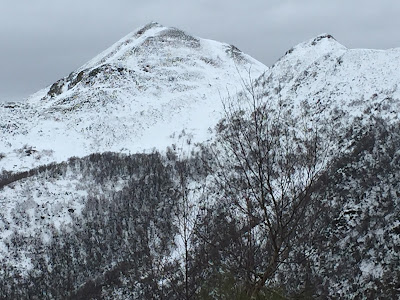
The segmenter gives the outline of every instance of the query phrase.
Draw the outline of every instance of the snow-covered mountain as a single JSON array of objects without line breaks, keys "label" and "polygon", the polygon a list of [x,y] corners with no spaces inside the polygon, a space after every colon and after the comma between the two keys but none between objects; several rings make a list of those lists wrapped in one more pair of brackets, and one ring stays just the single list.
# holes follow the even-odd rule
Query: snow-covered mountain
[{"label": "snow-covered mountain", "polygon": [[[304,236],[304,253],[295,253],[293,259],[305,254],[307,264],[291,268],[290,264],[280,269],[285,288],[296,290],[307,281],[314,282],[314,296],[340,298],[391,297],[397,290],[400,230],[399,217],[399,158],[400,137],[398,133],[400,109],[400,48],[385,50],[347,49],[328,34],[322,34],[291,49],[269,68],[232,46],[191,36],[179,30],[152,23],[130,34],[77,70],[34,95],[25,103],[0,103],[0,170],[15,171],[32,170],[14,174],[5,172],[0,190],[0,263],[5,262],[4,283],[16,272],[33,270],[29,275],[39,288],[47,282],[39,276],[59,275],[51,268],[75,263],[75,269],[68,276],[75,280],[67,292],[74,291],[91,279],[98,278],[94,290],[107,294],[110,299],[150,299],[156,296],[140,295],[150,272],[163,291],[168,291],[168,280],[164,278],[167,258],[177,258],[177,253],[171,251],[179,230],[177,204],[181,201],[182,183],[174,154],[162,156],[126,155],[138,151],[163,150],[172,144],[203,142],[213,138],[216,125],[223,115],[223,99],[235,100],[244,96],[243,86],[252,82],[256,100],[295,118],[294,126],[317,129],[329,147],[327,168],[316,184],[315,193],[320,201],[315,204],[316,211],[323,211],[311,221],[316,240],[307,241],[307,233],[298,232],[299,240]],[[191,163],[192,189],[209,181],[196,157]],[[116,287],[106,285],[106,273],[116,271],[124,278]],[[138,266],[125,267],[138,273],[127,273],[119,264],[138,256]],[[142,248],[143,242],[159,261],[147,261]],[[222,215],[215,208],[215,220],[206,220],[213,226],[221,226]],[[226,240],[217,240],[226,227],[219,227],[214,237],[217,242],[231,244]],[[33,168],[54,161],[68,161],[68,162]],[[66,233],[71,240],[63,241],[61,236]],[[146,239],[137,241],[144,231]],[[171,283],[176,278],[169,273]]]},{"label": "snow-covered mountain", "polygon": [[83,156],[95,152],[113,151],[132,152],[150,150],[154,148],[161,150],[177,141],[178,137],[183,134],[193,142],[202,142],[209,138],[211,132],[222,112],[222,100],[228,93],[235,93],[241,89],[242,81],[259,76],[268,68],[261,63],[242,52],[234,46],[192,36],[176,28],[168,28],[156,23],[151,23],[126,36],[83,66],[66,77],[61,79],[30,97],[26,103],[12,103],[0,104],[0,152],[4,158],[0,162],[0,169],[15,170],[27,169],[48,162],[65,160],[73,156]]},{"label": "snow-covered mountain", "polygon": [[155,148],[161,150],[174,143],[183,135],[194,142],[201,142],[209,139],[217,120],[223,115],[222,100],[229,94],[235,94],[243,88],[243,84],[256,79],[263,92],[264,100],[276,105],[278,97],[299,112],[304,105],[309,106],[320,118],[334,120],[338,126],[350,124],[354,117],[362,117],[365,110],[371,110],[391,119],[398,119],[400,93],[398,88],[400,57],[400,49],[380,50],[358,49],[347,49],[328,34],[318,36],[291,49],[269,69],[233,46],[195,37],[177,29],[164,27],[156,23],[151,23],[128,35],[80,68],[30,97],[26,103],[10,103],[0,104],[1,121],[0,152],[5,158],[1,160],[1,169],[18,171],[54,161],[63,161],[73,156],[83,156],[95,152],[112,151],[130,153],[149,150]]}]

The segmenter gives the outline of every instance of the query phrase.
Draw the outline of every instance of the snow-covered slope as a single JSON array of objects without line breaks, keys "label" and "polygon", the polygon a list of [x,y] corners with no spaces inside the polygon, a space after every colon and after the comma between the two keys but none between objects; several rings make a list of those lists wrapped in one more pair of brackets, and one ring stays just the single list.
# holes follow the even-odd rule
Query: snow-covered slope
[{"label": "snow-covered slope", "polygon": [[346,125],[350,124],[355,117],[362,117],[366,111],[378,114],[381,117],[396,121],[399,117],[400,105],[400,90],[398,86],[400,79],[400,48],[387,50],[349,49],[338,43],[331,35],[324,34],[298,45],[291,49],[266,72],[258,82],[265,95],[263,101],[275,102],[279,99],[296,110],[305,106],[309,107],[318,118],[334,120],[337,124]]},{"label": "snow-covered slope", "polygon": [[53,161],[62,161],[72,156],[83,156],[94,152],[113,151],[134,152],[156,148],[162,150],[175,142],[182,133],[193,142],[200,142],[206,140],[222,112],[221,100],[228,92],[235,92],[241,88],[242,78],[258,77],[268,68],[239,50],[234,46],[195,37],[175,28],[167,28],[155,23],[151,23],[128,35],[80,68],[48,87],[31,96],[27,103],[0,105],[0,152],[4,157],[0,162],[0,169],[19,170],[28,168]]}]

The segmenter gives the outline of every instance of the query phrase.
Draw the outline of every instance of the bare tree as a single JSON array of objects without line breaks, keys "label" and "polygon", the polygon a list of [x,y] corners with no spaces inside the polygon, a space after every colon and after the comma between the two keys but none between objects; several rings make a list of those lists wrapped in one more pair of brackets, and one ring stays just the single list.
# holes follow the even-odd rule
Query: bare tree
[{"label": "bare tree", "polygon": [[190,254],[190,240],[192,232],[192,221],[193,208],[194,204],[191,203],[189,197],[190,191],[188,185],[189,185],[188,180],[188,171],[187,160],[180,160],[176,162],[176,166],[179,178],[179,184],[181,196],[181,202],[178,206],[178,210],[177,214],[178,216],[179,236],[181,240],[182,244],[182,250],[181,248],[183,258],[182,265],[183,263],[184,298],[187,300],[191,298],[190,285],[190,279],[189,266],[191,257]]},{"label": "bare tree", "polygon": [[177,243],[177,255],[180,268],[181,283],[173,286],[181,299],[193,299],[195,295],[197,287],[196,280],[196,275],[193,269],[194,257],[192,241],[195,230],[201,199],[202,190],[205,189],[204,176],[200,174],[202,172],[195,167],[198,166],[202,167],[201,160],[197,158],[192,147],[190,138],[183,133],[179,136],[180,148],[173,144],[173,149],[168,148],[167,153],[167,157],[170,161],[174,169],[176,183],[177,201],[175,206],[177,233],[175,240]]},{"label": "bare tree", "polygon": [[230,96],[225,102],[225,118],[217,125],[217,142],[211,147],[215,158],[214,168],[218,190],[222,192],[223,198],[230,202],[233,214],[242,220],[241,229],[242,237],[251,249],[247,252],[254,256],[246,260],[248,276],[247,290],[250,297],[254,298],[274,275],[281,264],[286,262],[293,245],[296,233],[310,203],[313,184],[321,173],[326,163],[327,149],[324,140],[320,137],[318,124],[309,117],[306,105],[297,111],[292,111],[291,105],[280,98],[277,90],[276,102],[269,101],[265,102],[261,89],[256,83],[250,82],[241,93],[234,97]]}]

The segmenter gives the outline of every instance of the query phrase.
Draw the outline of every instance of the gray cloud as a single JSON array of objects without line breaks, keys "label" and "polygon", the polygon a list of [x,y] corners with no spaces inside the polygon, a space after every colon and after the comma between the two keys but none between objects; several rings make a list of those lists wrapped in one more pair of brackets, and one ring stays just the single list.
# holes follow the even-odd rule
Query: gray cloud
[{"label": "gray cloud", "polygon": [[121,0],[110,1],[102,0],[71,1],[27,0],[18,0],[3,4],[0,11],[0,100],[22,98],[50,84],[61,77],[66,75],[131,31],[151,21],[156,21],[164,25],[180,28],[200,37],[218,40],[232,44],[269,66],[294,45],[324,32],[332,33],[340,43],[350,48],[377,48],[381,49],[400,47],[398,31],[400,20],[397,15],[400,5],[397,1],[383,0],[379,1],[365,0],[346,1],[342,0],[255,0],[251,1],[227,0],[216,1],[206,0],[193,1],[173,0],[168,1],[156,0],[143,1]]}]

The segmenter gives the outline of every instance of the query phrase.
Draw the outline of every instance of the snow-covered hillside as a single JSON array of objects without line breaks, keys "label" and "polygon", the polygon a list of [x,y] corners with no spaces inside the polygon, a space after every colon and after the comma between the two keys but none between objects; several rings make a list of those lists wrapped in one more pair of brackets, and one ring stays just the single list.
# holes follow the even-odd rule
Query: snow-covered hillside
[{"label": "snow-covered hillside", "polygon": [[135,152],[156,148],[161,150],[177,141],[178,137],[183,134],[193,142],[202,142],[210,137],[210,133],[222,112],[222,98],[241,89],[242,80],[259,76],[268,68],[231,45],[194,37],[178,29],[164,27],[156,23],[151,23],[128,35],[83,66],[69,75],[30,97],[27,103],[8,104],[0,105],[0,152],[4,157],[0,162],[0,170],[21,170],[53,161],[63,161],[72,156],[83,156],[95,152],[111,151],[122,152]]},{"label": "snow-covered hillside", "polygon": [[350,124],[355,117],[363,117],[366,112],[374,114],[386,119],[395,120],[399,119],[400,103],[400,90],[398,85],[400,81],[400,48],[385,50],[355,49],[348,49],[339,43],[330,34],[323,34],[300,44],[291,49],[279,60],[259,79],[258,83],[263,91],[263,101],[277,102],[277,98],[295,110],[306,106],[314,112],[314,119],[328,119],[340,127]]},{"label": "snow-covered hillside", "polygon": [[[0,263],[7,267],[0,274],[0,295],[15,290],[16,299],[19,295],[12,285],[22,286],[20,273],[28,274],[26,293],[33,289],[39,296],[49,283],[56,285],[53,292],[63,291],[58,298],[84,291],[89,278],[97,280],[94,289],[112,299],[121,298],[147,299],[139,293],[149,288],[148,298],[182,299],[182,295],[161,294],[175,291],[174,281],[184,283],[181,261],[174,262],[177,236],[181,233],[181,216],[187,223],[190,204],[187,198],[189,186],[202,185],[197,225],[209,235],[207,242],[201,232],[197,241],[206,248],[193,248],[193,273],[193,283],[185,286],[201,290],[197,283],[216,283],[213,276],[228,266],[243,266],[234,261],[247,252],[241,225],[242,215],[230,212],[231,196],[216,188],[212,172],[238,174],[236,160],[229,166],[223,156],[236,157],[218,148],[224,141],[223,122],[215,129],[224,113],[223,99],[235,101],[233,108],[242,105],[241,99],[256,100],[264,120],[279,120],[278,133],[288,127],[299,135],[287,136],[286,145],[291,145],[301,135],[316,134],[315,147],[322,149],[318,175],[310,190],[311,206],[307,206],[288,256],[294,263],[282,264],[272,282],[290,294],[303,290],[318,298],[390,298],[398,292],[400,227],[399,223],[400,91],[400,48],[387,50],[348,49],[326,33],[293,47],[269,68],[232,46],[191,36],[180,30],[151,23],[130,34],[80,68],[29,98],[27,102],[0,104],[0,203],[4,209],[0,213]],[[254,107],[250,105],[251,111],[237,114],[250,129],[246,136],[250,151],[244,154],[252,153],[252,127]],[[204,152],[196,153],[192,143],[209,141],[217,131],[217,146],[204,143]],[[164,150],[174,144],[165,154],[131,154],[138,151]],[[225,162],[213,169],[204,163],[216,158]],[[226,244],[238,253],[223,257],[224,248]],[[193,157],[179,153],[179,147],[193,150]],[[263,244],[259,250],[261,266],[265,259]],[[108,278],[106,273],[115,271],[119,279]],[[252,89],[243,92],[243,86],[252,82]],[[56,270],[65,266],[70,273],[64,274]],[[72,286],[63,286],[66,278],[71,279]],[[276,142],[277,154],[284,146]],[[256,134],[268,134],[256,127]],[[197,243],[195,234],[188,244]],[[298,157],[294,155],[287,160],[296,161]],[[45,164],[69,160],[59,164]],[[218,151],[207,151],[214,146]],[[221,172],[222,165],[229,167]]]}]

